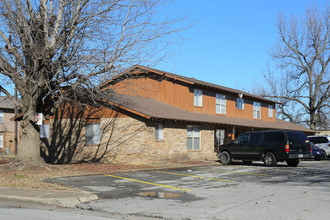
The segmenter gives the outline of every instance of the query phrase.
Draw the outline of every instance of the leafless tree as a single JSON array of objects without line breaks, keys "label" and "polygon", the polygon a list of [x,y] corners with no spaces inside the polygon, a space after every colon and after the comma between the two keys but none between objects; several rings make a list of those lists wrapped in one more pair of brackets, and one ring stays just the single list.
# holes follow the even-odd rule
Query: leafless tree
[{"label": "leafless tree", "polygon": [[272,98],[279,102],[279,112],[284,118],[296,123],[307,125],[313,130],[328,126],[329,115],[330,77],[329,73],[330,51],[330,9],[329,5],[322,11],[318,10],[315,5],[306,10],[306,14],[301,20],[293,16],[288,20],[283,14],[279,16],[277,25],[278,33],[278,40],[274,48],[271,52],[272,57],[283,74],[283,75],[276,77],[270,69],[265,77],[268,86],[262,86],[258,93],[266,97]]},{"label": "leafless tree", "polygon": [[136,63],[146,63],[163,58],[164,50],[168,44],[175,40],[176,33],[184,29],[181,24],[182,19],[172,19],[156,17],[156,10],[163,2],[159,0],[23,0],[0,0],[0,75],[11,81],[19,91],[20,99],[15,100],[11,91],[1,84],[0,91],[7,95],[20,109],[22,113],[22,119],[20,123],[20,142],[18,154],[16,160],[17,164],[36,165],[44,163],[40,156],[39,128],[36,124],[36,112],[42,113],[47,117],[53,114],[67,100],[77,101],[75,94],[81,88],[92,90],[99,82],[110,78],[119,71]]}]

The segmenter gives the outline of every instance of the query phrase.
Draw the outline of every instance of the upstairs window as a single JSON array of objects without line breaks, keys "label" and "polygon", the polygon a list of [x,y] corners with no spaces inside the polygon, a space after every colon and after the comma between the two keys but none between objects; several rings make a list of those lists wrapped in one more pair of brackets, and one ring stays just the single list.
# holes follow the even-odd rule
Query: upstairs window
[{"label": "upstairs window", "polygon": [[268,117],[273,118],[273,108],[274,110],[273,106],[274,105],[268,105]]},{"label": "upstairs window", "polygon": [[157,124],[156,123],[155,130],[155,139],[158,140],[162,140],[164,139],[163,132],[163,124],[161,123]]},{"label": "upstairs window", "polygon": [[236,104],[237,109],[244,109],[244,99],[238,98],[237,97]]},{"label": "upstairs window", "polygon": [[216,113],[219,114],[226,114],[226,100],[225,95],[216,94]]},{"label": "upstairs window", "polygon": [[4,122],[3,121],[4,117],[3,110],[0,110],[0,124]]},{"label": "upstairs window", "polygon": [[258,102],[253,102],[253,118],[258,119],[262,118],[261,117],[261,104]]},{"label": "upstairs window", "polygon": [[202,107],[202,90],[196,89],[194,89],[194,106]]},{"label": "upstairs window", "polygon": [[99,144],[100,142],[100,123],[88,123],[85,128],[86,128],[85,132],[86,144]]}]

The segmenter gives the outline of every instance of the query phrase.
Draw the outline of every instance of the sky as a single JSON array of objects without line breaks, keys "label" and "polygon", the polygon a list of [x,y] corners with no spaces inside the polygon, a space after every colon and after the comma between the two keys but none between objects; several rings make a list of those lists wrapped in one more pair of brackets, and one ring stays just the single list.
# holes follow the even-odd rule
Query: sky
[{"label": "sky", "polygon": [[[176,55],[172,56],[164,62],[156,64],[153,68],[189,77],[193,77],[200,80],[248,92],[252,92],[254,83],[264,83],[263,75],[266,71],[267,64],[274,68],[274,63],[269,54],[270,50],[274,47],[277,39],[277,33],[276,24],[279,14],[283,13],[289,17],[293,15],[299,18],[304,16],[306,9],[316,2],[318,7],[322,9],[330,2],[326,0],[311,1],[313,0],[203,0],[175,0],[163,8],[162,13],[167,13],[172,16],[189,16],[193,19],[198,19],[198,22],[192,27],[180,34],[184,40],[181,44],[172,46],[167,48]],[[275,71],[276,75],[281,73]]]},{"label": "sky", "polygon": [[189,77],[193,77],[200,80],[252,93],[254,84],[264,82],[263,74],[265,73],[268,65],[274,68],[274,63],[269,55],[270,50],[274,47],[277,37],[276,23],[278,19],[279,14],[283,13],[289,17],[292,15],[299,17],[304,16],[306,9],[316,2],[319,8],[323,9],[330,0],[219,0],[170,0],[170,3],[164,4],[159,12],[163,15],[168,15],[174,17],[183,17],[187,16],[192,20],[199,20],[196,24],[180,34],[184,40],[178,44],[174,44],[168,48],[169,52],[175,54],[162,62],[158,63],[151,67],[161,70]]}]

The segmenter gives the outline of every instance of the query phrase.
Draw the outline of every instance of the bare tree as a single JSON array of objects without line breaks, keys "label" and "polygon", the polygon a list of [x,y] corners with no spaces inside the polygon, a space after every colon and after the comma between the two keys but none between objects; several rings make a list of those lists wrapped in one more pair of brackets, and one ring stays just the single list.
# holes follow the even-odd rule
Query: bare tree
[{"label": "bare tree", "polygon": [[268,86],[264,86],[257,92],[266,97],[273,98],[280,103],[279,108],[279,112],[284,118],[296,123],[307,125],[314,130],[326,125],[329,115],[330,78],[329,75],[330,49],[330,9],[328,5],[322,12],[318,10],[316,5],[306,10],[305,16],[300,20],[293,16],[288,21],[284,15],[280,15],[277,23],[278,35],[278,42],[270,54],[284,75],[277,77],[269,70],[265,77]]},{"label": "bare tree", "polygon": [[39,165],[44,163],[40,155],[39,128],[36,124],[36,112],[43,113],[47,118],[55,112],[67,99],[77,101],[75,94],[82,88],[92,90],[99,82],[110,78],[115,74],[130,65],[137,63],[146,63],[163,58],[164,53],[160,53],[173,40],[174,34],[184,29],[179,25],[182,19],[155,18],[155,12],[162,1],[158,0],[23,0],[0,0],[0,74],[11,81],[19,91],[20,99],[15,100],[11,91],[1,84],[0,91],[7,95],[20,109],[22,113],[22,119],[20,123],[20,143],[16,163],[28,165]]}]

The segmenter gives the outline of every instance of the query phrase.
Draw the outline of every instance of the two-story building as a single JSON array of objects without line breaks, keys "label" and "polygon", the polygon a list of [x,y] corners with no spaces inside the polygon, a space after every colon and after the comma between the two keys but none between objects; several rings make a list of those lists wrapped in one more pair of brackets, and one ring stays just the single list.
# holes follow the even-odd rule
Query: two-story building
[{"label": "two-story building", "polygon": [[14,144],[15,136],[15,123],[16,122],[9,120],[15,116],[15,106],[13,102],[9,99],[7,97],[1,96],[0,97],[0,153],[3,154],[13,154],[15,150],[15,142]]},{"label": "two-story building", "polygon": [[[45,151],[46,158],[51,161],[54,156],[61,157],[63,161],[89,160],[98,161],[133,163],[151,163],[159,161],[184,160],[217,160],[215,146],[231,141],[242,132],[252,130],[275,129],[285,129],[298,130],[308,133],[313,133],[312,130],[276,118],[275,101],[241,91],[154,69],[136,65],[100,86],[103,92],[103,99],[107,102],[112,104],[112,108],[101,107],[97,109],[92,108],[80,116],[78,122],[73,122],[68,119],[62,119],[61,124],[82,124],[81,129],[70,129],[53,132],[56,136],[49,137],[49,129],[59,128],[56,124],[54,119],[50,120],[50,125],[46,124],[46,129],[42,129],[42,134],[49,152]],[[51,139],[61,140],[60,135],[64,132],[75,138],[68,144],[63,142],[54,148]],[[73,150],[69,147],[75,146]]]}]

